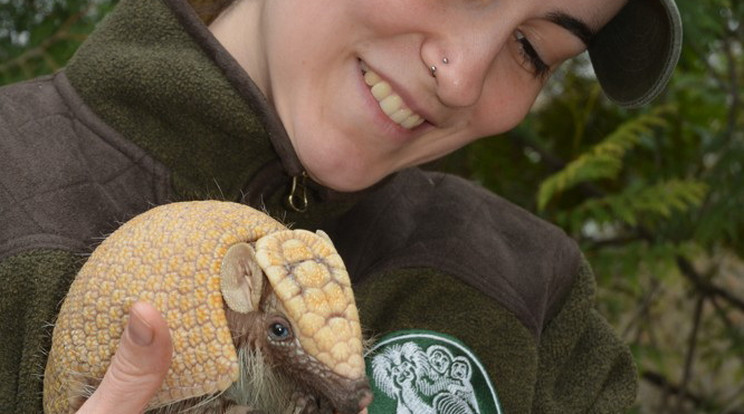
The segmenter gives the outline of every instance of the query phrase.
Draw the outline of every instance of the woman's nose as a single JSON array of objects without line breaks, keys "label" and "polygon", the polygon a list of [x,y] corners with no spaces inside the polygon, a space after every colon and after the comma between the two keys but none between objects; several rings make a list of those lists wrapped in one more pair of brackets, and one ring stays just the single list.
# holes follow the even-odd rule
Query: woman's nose
[{"label": "woman's nose", "polygon": [[497,56],[508,38],[508,35],[495,33],[491,30],[487,33],[479,32],[474,28],[464,32],[459,38],[439,41],[434,40],[423,46],[422,55],[426,68],[434,79],[436,86],[436,93],[442,103],[451,107],[467,107],[476,104],[482,95],[485,84]]}]

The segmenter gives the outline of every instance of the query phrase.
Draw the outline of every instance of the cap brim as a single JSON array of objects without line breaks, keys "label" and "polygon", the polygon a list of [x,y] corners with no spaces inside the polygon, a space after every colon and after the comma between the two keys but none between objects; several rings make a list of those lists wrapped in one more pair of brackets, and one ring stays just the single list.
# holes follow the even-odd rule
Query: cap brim
[{"label": "cap brim", "polygon": [[673,0],[629,0],[625,7],[593,39],[588,49],[595,73],[607,97],[618,104],[627,107],[634,107],[646,104],[662,92],[673,72],[679,58],[682,40],[682,26],[679,12]]}]

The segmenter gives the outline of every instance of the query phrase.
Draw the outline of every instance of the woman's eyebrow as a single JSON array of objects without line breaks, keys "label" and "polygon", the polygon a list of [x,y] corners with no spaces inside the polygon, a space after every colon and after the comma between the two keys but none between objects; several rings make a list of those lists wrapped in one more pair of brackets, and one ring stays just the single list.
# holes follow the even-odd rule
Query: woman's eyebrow
[{"label": "woman's eyebrow", "polygon": [[590,28],[585,22],[563,12],[556,11],[548,14],[546,19],[564,28],[579,38],[585,45],[589,46],[590,43],[596,32]]}]

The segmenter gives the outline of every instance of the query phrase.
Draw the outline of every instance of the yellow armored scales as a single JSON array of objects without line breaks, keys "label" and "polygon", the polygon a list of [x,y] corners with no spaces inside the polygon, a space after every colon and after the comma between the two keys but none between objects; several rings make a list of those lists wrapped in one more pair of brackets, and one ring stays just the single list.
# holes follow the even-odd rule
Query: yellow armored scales
[{"label": "yellow armored scales", "polygon": [[[249,373],[244,372],[245,358],[259,357],[270,365],[281,364],[301,393],[323,399],[339,412],[358,412],[361,401],[369,402],[370,395],[364,372],[361,329],[348,275],[341,259],[325,233],[288,229],[267,215],[241,204],[216,201],[197,201],[169,204],[152,209],[130,220],[109,236],[90,256],[73,283],[57,320],[44,379],[44,408],[48,414],[74,412],[95,387],[103,376],[117,347],[132,304],[141,300],[151,303],[165,316],[173,341],[173,360],[164,384],[150,405],[150,410],[179,403],[185,408],[191,400],[196,406],[200,398],[219,403],[201,404],[205,412],[218,412],[245,402],[225,401],[226,391]],[[251,324],[279,319],[287,322],[292,335],[277,339],[262,329],[249,334],[234,327],[229,315],[250,315]],[[302,406],[289,404],[287,410],[303,413]],[[285,352],[272,360],[273,345]]]}]

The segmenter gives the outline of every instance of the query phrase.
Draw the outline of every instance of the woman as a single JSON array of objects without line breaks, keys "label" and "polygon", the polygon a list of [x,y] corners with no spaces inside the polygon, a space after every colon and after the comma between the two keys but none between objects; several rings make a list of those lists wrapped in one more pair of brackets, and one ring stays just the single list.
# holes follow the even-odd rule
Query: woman
[{"label": "woman", "polygon": [[[381,341],[369,361],[405,345],[423,356],[430,347],[446,347],[453,357],[467,359],[474,371],[464,386],[476,390],[477,412],[623,412],[634,400],[637,379],[631,355],[593,307],[593,275],[577,248],[561,231],[472,184],[448,175],[426,173],[410,167],[440,157],[480,137],[507,131],[523,119],[550,73],[564,61],[589,48],[596,73],[608,96],[623,105],[641,105],[659,94],[677,61],[681,27],[672,0],[527,0],[517,1],[433,0],[303,1],[281,0],[194,1],[194,8],[184,0],[123,0],[62,71],[55,75],[2,89],[0,123],[3,150],[0,249],[2,352],[2,412],[40,412],[41,376],[49,343],[48,325],[81,263],[78,257],[116,224],[157,204],[186,199],[221,198],[261,207],[297,227],[327,230],[344,258],[355,284],[363,324]],[[138,303],[108,376],[80,412],[130,413],[143,410],[168,368],[170,344],[166,325],[152,306]],[[400,409],[427,413],[445,398],[420,391],[412,397],[422,405]],[[378,392],[370,412],[405,405]],[[408,363],[399,369],[427,382],[426,368]]]}]

